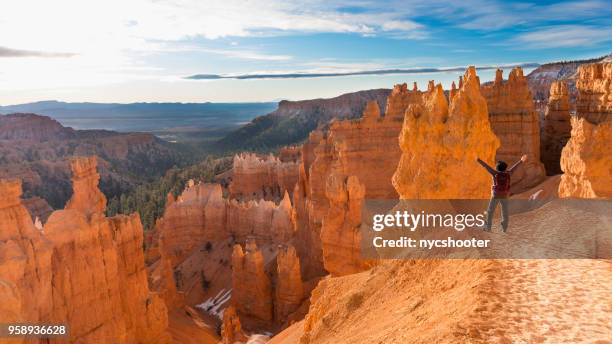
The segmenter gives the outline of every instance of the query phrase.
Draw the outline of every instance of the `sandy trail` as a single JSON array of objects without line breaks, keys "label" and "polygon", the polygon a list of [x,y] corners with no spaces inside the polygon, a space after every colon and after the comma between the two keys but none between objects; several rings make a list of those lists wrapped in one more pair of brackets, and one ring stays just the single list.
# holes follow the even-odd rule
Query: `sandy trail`
[{"label": "sandy trail", "polygon": [[612,264],[608,260],[583,260],[510,260],[498,261],[496,265],[499,270],[493,280],[483,287],[480,307],[475,312],[477,316],[469,326],[473,333],[478,333],[480,338],[487,342],[514,343],[612,343],[612,323],[609,318],[612,313]]}]

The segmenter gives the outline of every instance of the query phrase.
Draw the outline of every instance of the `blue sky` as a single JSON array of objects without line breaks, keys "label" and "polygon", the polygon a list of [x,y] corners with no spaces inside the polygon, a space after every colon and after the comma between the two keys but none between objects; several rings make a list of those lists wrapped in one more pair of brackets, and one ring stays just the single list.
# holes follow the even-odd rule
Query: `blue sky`
[{"label": "blue sky", "polygon": [[[143,101],[261,101],[335,96],[343,92],[375,87],[390,87],[397,82],[423,81],[433,78],[447,85],[457,74],[369,76],[270,80],[187,80],[187,75],[210,74],[228,76],[250,74],[335,73],[401,68],[481,66],[589,58],[612,53],[612,3],[600,0],[580,1],[383,1],[205,0],[136,0],[126,1],[114,0],[86,2],[74,0],[38,1],[23,0],[5,2],[0,13],[0,105],[51,99],[70,101],[124,102]],[[483,72],[483,80],[492,73]]]}]

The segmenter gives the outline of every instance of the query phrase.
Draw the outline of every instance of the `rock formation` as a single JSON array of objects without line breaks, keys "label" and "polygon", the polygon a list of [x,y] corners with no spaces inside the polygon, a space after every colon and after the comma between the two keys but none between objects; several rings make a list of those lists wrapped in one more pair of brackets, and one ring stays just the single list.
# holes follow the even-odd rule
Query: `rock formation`
[{"label": "rock formation", "polygon": [[612,154],[612,121],[598,124],[592,124],[584,118],[572,118],[572,125],[571,138],[563,149],[561,157],[561,168],[563,173],[559,187],[559,197],[585,198],[612,198],[612,166],[609,161]]},{"label": "rock formation", "polygon": [[[16,181],[0,181],[0,217],[2,224],[0,231],[0,257],[1,284],[10,287],[0,289],[4,293],[0,298],[20,307],[9,312],[10,321],[70,324],[70,343],[91,342],[168,343],[170,338],[167,332],[167,316],[165,304],[157,295],[149,292],[142,248],[143,240],[143,229],[137,214],[107,218],[100,211],[100,205],[106,202],[97,189],[97,173],[95,169],[95,158],[77,158],[72,163],[75,183],[74,195],[66,209],[52,212],[41,232],[35,228],[27,211],[20,201],[21,185]],[[0,321],[4,321],[4,313],[0,313]],[[78,202],[93,202],[90,206]]]},{"label": "rock formation", "polygon": [[401,160],[393,177],[393,183],[401,199],[472,198],[487,198],[490,193],[490,175],[476,163],[475,158],[479,157],[489,163],[493,163],[495,152],[499,146],[499,141],[490,127],[486,99],[481,95],[479,81],[473,66],[466,71],[461,87],[454,96],[449,106],[441,85],[436,86],[432,92],[426,95],[422,105],[411,105],[407,110],[399,142],[402,152]]},{"label": "rock formation", "polygon": [[299,258],[294,247],[290,245],[288,246],[284,245],[278,250],[277,261],[277,282],[275,290],[275,300],[274,305],[275,319],[279,322],[285,322],[289,315],[297,310],[301,304],[304,298],[304,289],[301,277],[301,271]]},{"label": "rock formation", "polygon": [[97,171],[97,160],[95,156],[83,158],[76,158],[71,161],[71,166],[73,173],[73,195],[66,205],[66,209],[73,209],[78,210],[83,213],[89,215],[96,213],[104,213],[106,206],[106,197],[99,191],[98,186],[100,176]]},{"label": "rock formation", "polygon": [[541,144],[541,152],[542,160],[545,166],[547,174],[551,175],[561,173],[560,162],[561,151],[569,139],[571,130],[570,117],[570,110],[569,95],[567,85],[565,81],[556,81],[552,83],[549,94],[550,96],[547,105],[544,121]]},{"label": "rock formation", "polygon": [[[299,170],[299,163],[296,161],[289,161],[285,162],[272,155],[262,158],[250,153],[246,153],[234,156],[232,174],[232,181],[229,186],[230,197],[243,200],[258,199],[264,199],[273,200],[281,198],[286,191],[292,191],[297,181]],[[283,158],[288,158],[285,154]]]},{"label": "rock formation", "polygon": [[324,267],[331,274],[337,276],[355,273],[363,270],[369,266],[360,257],[361,234],[360,227],[362,221],[361,212],[366,190],[357,177],[351,176],[346,179],[332,174],[327,178],[326,194],[329,200],[329,207],[327,213],[323,219],[321,231],[321,237]]},{"label": "rock formation", "polygon": [[[322,257],[321,244],[321,227],[323,218],[327,214],[330,202],[326,193],[326,183],[332,174],[338,181],[354,175],[365,187],[365,198],[380,199],[397,199],[397,194],[391,182],[391,178],[401,154],[398,143],[398,136],[401,130],[404,112],[409,105],[420,103],[424,94],[416,89],[408,90],[407,84],[395,85],[387,103],[383,117],[375,102],[370,102],[366,107],[361,119],[337,121],[332,122],[326,134],[315,130],[303,147],[298,185],[294,194],[294,205],[296,212],[296,234],[300,240],[296,245],[302,264],[304,276],[308,278],[321,274],[323,267]],[[352,229],[347,235],[352,238],[353,234]],[[332,232],[342,229],[336,228]]]},{"label": "rock formation", "polygon": [[610,163],[612,135],[612,103],[611,99],[612,91],[612,63],[598,63],[579,66],[579,78],[576,83],[579,91],[576,117],[571,120],[571,137],[563,149],[561,156],[561,168],[564,172],[559,187],[559,197],[591,198],[607,198],[612,197],[612,167]]},{"label": "rock formation", "polygon": [[511,71],[507,81],[503,80],[502,71],[498,69],[494,83],[482,86],[481,91],[486,100],[492,129],[499,139],[501,144],[496,155],[496,160],[502,160],[511,165],[520,159],[523,154],[528,155],[528,160],[518,169],[513,174],[512,178],[513,192],[520,192],[540,182],[545,176],[544,166],[540,161],[540,132],[539,117],[535,109],[531,93],[528,86],[527,80],[523,75],[523,71],[519,66]]},{"label": "rock formation", "polygon": [[230,306],[225,309],[223,316],[222,331],[223,344],[233,344],[237,342],[241,342],[246,341],[246,337],[242,331],[241,323],[234,306]]},{"label": "rock formation", "polygon": [[232,257],[232,304],[240,315],[252,317],[265,323],[271,322],[273,318],[273,307],[271,281],[264,268],[264,259],[254,240],[248,240],[244,250],[238,244],[234,246]]},{"label": "rock formation", "polygon": [[612,121],[612,62],[606,63],[598,63],[583,65],[579,67],[578,72],[579,76],[576,84],[579,94],[576,106],[577,116],[585,118],[590,122],[594,124]]}]

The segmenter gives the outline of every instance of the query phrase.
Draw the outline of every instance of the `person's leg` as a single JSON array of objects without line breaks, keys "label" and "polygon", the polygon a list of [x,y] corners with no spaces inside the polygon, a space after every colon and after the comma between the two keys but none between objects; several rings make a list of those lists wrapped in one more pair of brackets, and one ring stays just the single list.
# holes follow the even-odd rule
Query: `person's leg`
[{"label": "person's leg", "polygon": [[497,205],[497,200],[495,197],[491,197],[487,210],[487,219],[486,223],[485,228],[486,231],[490,231],[491,229],[494,213]]},{"label": "person's leg", "polygon": [[502,231],[506,233],[508,226],[509,222],[508,205],[508,198],[504,198],[499,200],[501,204],[501,210],[502,214],[501,219]]}]

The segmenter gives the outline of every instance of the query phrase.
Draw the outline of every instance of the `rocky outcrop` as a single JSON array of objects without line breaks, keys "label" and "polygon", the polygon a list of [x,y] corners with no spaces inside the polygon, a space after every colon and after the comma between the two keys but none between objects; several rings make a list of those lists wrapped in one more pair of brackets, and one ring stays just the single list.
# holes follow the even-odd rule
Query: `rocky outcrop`
[{"label": "rocky outcrop", "polygon": [[244,251],[239,244],[234,246],[232,256],[232,304],[236,309],[238,314],[254,318],[265,323],[271,322],[273,318],[273,307],[271,281],[265,270],[264,258],[262,254],[254,240],[247,240]]},{"label": "rocky outcrop", "polygon": [[524,190],[540,182],[545,177],[545,170],[543,165],[540,161],[540,132],[539,117],[535,109],[531,93],[526,79],[521,68],[517,67],[511,71],[507,81],[503,81],[502,70],[497,69],[495,81],[491,84],[482,86],[481,91],[487,102],[490,123],[493,131],[499,139],[501,144],[496,155],[496,159],[505,161],[509,166],[519,160],[523,154],[528,155],[528,160],[512,174],[512,191],[516,193]]},{"label": "rocky outcrop", "polygon": [[571,131],[569,95],[567,85],[565,81],[556,81],[551,84],[550,94],[544,119],[541,144],[541,156],[548,175],[558,174],[561,173],[560,162],[561,151],[569,139]]},{"label": "rocky outcrop", "polygon": [[376,101],[383,110],[387,96],[391,93],[389,89],[374,89],[344,94],[334,98],[297,101],[280,101],[277,110],[264,116],[257,117],[248,124],[223,138],[219,143],[224,147],[251,149],[255,147],[275,147],[299,143],[307,139],[310,133],[320,126],[325,126],[333,119],[358,118],[362,113],[368,101]]},{"label": "rocky outcrop", "polygon": [[[165,304],[157,295],[149,292],[142,248],[143,240],[143,229],[137,214],[107,218],[99,211],[99,206],[106,201],[98,197],[95,158],[78,158],[72,164],[75,177],[74,196],[66,209],[53,212],[41,230],[35,228],[29,215],[19,199],[21,192],[20,182],[14,181],[0,181],[0,216],[2,223],[0,230],[0,268],[1,284],[12,287],[3,289],[7,300],[21,309],[12,309],[10,317],[21,322],[70,323],[70,334],[69,343],[92,342],[167,343],[170,339],[167,333],[167,316]],[[92,205],[78,204],[82,202],[93,201]]]},{"label": "rocky outcrop", "polygon": [[612,121],[612,62],[606,63],[598,63],[583,65],[579,67],[578,71],[579,77],[576,83],[579,93],[576,108],[577,116],[585,118],[590,122],[594,124]]},{"label": "rocky outcrop", "polygon": [[95,213],[104,213],[106,206],[106,197],[99,191],[98,186],[100,176],[97,171],[97,160],[95,156],[90,157],[76,158],[71,161],[71,166],[73,174],[72,180],[73,184],[73,195],[66,205],[66,209],[75,209],[89,216]]},{"label": "rocky outcrop", "polygon": [[612,132],[612,119],[610,115],[612,111],[612,62],[583,65],[579,69],[579,78],[576,83],[579,91],[576,117],[571,120],[571,137],[563,149],[561,156],[561,168],[564,172],[559,187],[559,197],[589,198],[607,198],[612,197],[612,168],[610,164]]},{"label": "rocky outcrop", "polygon": [[304,296],[304,289],[301,277],[301,271],[299,258],[294,247],[290,245],[284,245],[279,248],[277,258],[277,283],[275,289],[275,300],[274,305],[275,319],[279,322],[285,322],[289,315],[296,311],[302,303]]},{"label": "rocky outcrop", "polygon": [[490,126],[486,99],[481,95],[479,81],[474,67],[469,67],[465,74],[462,85],[448,105],[442,86],[438,84],[432,92],[424,97],[423,105],[410,105],[406,113],[399,141],[402,152],[401,160],[393,177],[393,183],[401,199],[484,198],[489,196],[490,175],[475,162],[476,156],[492,164],[497,149],[500,143]]},{"label": "rocky outcrop", "polygon": [[[375,102],[370,102],[366,107],[361,119],[337,121],[331,122],[328,132],[314,132],[303,148],[300,176],[294,196],[296,215],[297,236],[302,239],[296,246],[303,263],[303,273],[308,278],[321,274],[324,262],[311,256],[320,257],[324,254],[321,248],[321,229],[323,218],[327,215],[330,202],[326,193],[326,183],[332,174],[338,180],[345,180],[350,176],[355,176],[365,187],[365,198],[378,199],[394,199],[398,196],[390,180],[401,155],[398,143],[398,136],[401,130],[404,112],[410,104],[420,103],[423,93],[415,89],[409,91],[406,84],[395,86],[387,101],[384,117]],[[347,237],[354,239],[352,228],[347,234]],[[329,232],[342,231],[340,227]],[[360,264],[348,263],[355,268]],[[347,261],[353,261],[351,257],[347,256]]]},{"label": "rocky outcrop", "polygon": [[572,126],[571,137],[563,149],[561,157],[561,168],[563,173],[559,187],[559,196],[577,198],[612,198],[612,166],[609,161],[612,154],[612,121],[598,124],[592,124],[584,118],[572,118]]},{"label": "rocky outcrop", "polygon": [[[293,190],[298,179],[299,165],[298,161],[282,161],[278,158],[272,155],[261,158],[254,154],[248,153],[234,156],[232,174],[232,181],[229,186],[230,197],[242,200],[259,199],[265,199],[272,200],[281,198],[285,192]],[[286,152],[283,158],[287,159]]]},{"label": "rocky outcrop", "polygon": [[223,341],[223,344],[233,344],[237,342],[242,342],[246,341],[246,337],[242,331],[242,329],[239,317],[234,306],[230,306],[225,309],[223,316],[222,328],[221,333]]},{"label": "rocky outcrop", "polygon": [[329,200],[329,207],[327,213],[323,219],[321,231],[321,239],[323,251],[323,260],[325,269],[331,274],[335,276],[347,275],[361,271],[368,267],[367,263],[360,258],[361,235],[360,228],[362,220],[361,214],[366,188],[356,176],[351,176],[346,179],[335,175],[330,175],[327,181],[326,194]]}]

